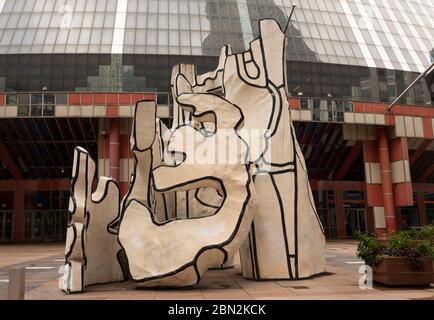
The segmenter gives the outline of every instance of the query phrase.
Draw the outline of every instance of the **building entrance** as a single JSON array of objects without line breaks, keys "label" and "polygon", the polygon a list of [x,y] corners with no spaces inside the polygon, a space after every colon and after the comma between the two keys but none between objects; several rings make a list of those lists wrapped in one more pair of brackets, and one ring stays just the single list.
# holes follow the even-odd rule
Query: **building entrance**
[{"label": "building entrance", "polygon": [[8,241],[12,240],[13,219],[12,211],[0,211],[0,241]]},{"label": "building entrance", "polygon": [[365,232],[366,230],[366,220],[365,209],[353,208],[345,208],[345,218],[346,236],[348,237],[352,237],[354,236],[356,232]]},{"label": "building entrance", "polygon": [[57,211],[47,210],[41,210],[37,211],[26,211],[25,216],[26,216],[25,225],[25,239],[33,241],[61,241],[65,240],[66,236],[67,216],[67,211],[63,211],[55,210]]}]

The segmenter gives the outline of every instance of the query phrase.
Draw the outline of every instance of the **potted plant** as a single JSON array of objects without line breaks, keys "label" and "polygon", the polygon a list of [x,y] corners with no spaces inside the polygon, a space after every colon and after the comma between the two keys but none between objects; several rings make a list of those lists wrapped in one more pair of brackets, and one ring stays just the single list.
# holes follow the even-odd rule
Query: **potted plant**
[{"label": "potted plant", "polygon": [[358,241],[357,256],[362,259],[364,259],[366,264],[372,267],[373,271],[373,280],[386,285],[428,285],[434,282],[433,271],[434,247],[434,227],[430,226],[419,229],[414,229],[402,231],[387,235],[385,239],[379,239],[374,234],[358,233],[356,237]]}]

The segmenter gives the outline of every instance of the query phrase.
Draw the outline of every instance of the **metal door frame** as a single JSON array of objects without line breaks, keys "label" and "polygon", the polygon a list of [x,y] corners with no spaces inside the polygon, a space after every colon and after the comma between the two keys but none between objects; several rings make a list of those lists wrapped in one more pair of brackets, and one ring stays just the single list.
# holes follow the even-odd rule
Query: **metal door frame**
[{"label": "metal door frame", "polygon": [[[2,220],[1,228],[0,232],[1,230],[0,242],[3,242],[10,241],[13,239],[14,229],[14,219],[13,210],[0,210],[1,222]],[[11,237],[10,239],[6,239],[6,222],[7,214],[10,213],[12,218],[11,227]]]},{"label": "metal door frame", "polygon": [[[66,236],[66,230],[64,235],[62,232],[62,215],[67,214],[67,210],[57,209],[46,209],[42,210],[26,210],[24,214],[31,214],[31,224],[30,228],[31,228],[30,238],[24,239],[27,241],[53,242],[61,240]],[[45,225],[48,213],[54,216],[53,226],[54,232],[51,238],[46,238],[46,227]],[[41,212],[41,236],[35,239],[35,228],[36,214]]]},{"label": "metal door frame", "polygon": [[[364,208],[355,208],[347,207],[349,208],[344,208],[345,224],[345,232],[347,237],[352,237],[355,232],[360,231],[360,227],[359,225],[357,229],[356,226],[356,219],[358,224],[359,220],[357,219],[358,213],[362,213],[363,216],[364,230],[367,230],[367,224],[366,209]],[[351,226],[351,230],[353,234],[347,234],[347,227],[346,229],[347,222],[346,218],[347,214],[348,211],[349,213],[350,221],[349,221]]]}]

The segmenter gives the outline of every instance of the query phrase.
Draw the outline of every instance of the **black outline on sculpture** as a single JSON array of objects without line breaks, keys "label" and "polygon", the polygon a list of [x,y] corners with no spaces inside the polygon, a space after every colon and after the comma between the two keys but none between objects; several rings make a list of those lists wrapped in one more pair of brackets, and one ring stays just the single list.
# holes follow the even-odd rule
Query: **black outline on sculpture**
[{"label": "black outline on sculpture", "polygon": [[[91,219],[91,215],[87,208],[88,208],[88,201],[94,204],[101,203],[106,198],[111,183],[113,184],[118,193],[118,206],[117,211],[120,212],[120,195],[118,182],[111,178],[103,182],[97,175],[96,165],[92,178],[92,183],[96,181],[95,187],[89,189],[88,170],[89,172],[89,161],[95,162],[91,157],[88,151],[81,147],[75,147],[74,159],[75,163],[73,175],[71,180],[70,199],[73,206],[72,211],[68,210],[70,220],[68,223],[67,228],[72,228],[73,232],[72,240],[68,251],[65,255],[65,261],[64,266],[67,265],[72,269],[72,263],[69,259],[73,252],[75,244],[77,240],[78,234],[76,225],[72,221],[73,216],[76,212],[77,204],[74,190],[79,177],[79,174],[82,169],[80,164],[81,156],[85,155],[85,165],[84,172],[85,180],[84,182],[85,188],[84,192],[86,197],[84,200],[85,205],[83,210],[84,214],[83,221],[83,228],[80,233],[81,243],[81,248],[83,255],[83,262],[81,268],[81,284],[82,290],[78,291],[71,291],[70,288],[62,289],[65,292],[70,293],[83,292],[85,287],[84,283],[85,279],[85,272],[87,265],[87,258],[85,246],[85,233],[87,232]],[[98,199],[94,200],[92,196],[99,188],[103,188],[103,193]],[[117,235],[110,230],[111,221],[105,227],[108,234]],[[118,259],[119,266],[121,266],[120,260]]]},{"label": "black outline on sculpture", "polygon": [[[206,250],[217,249],[224,253],[224,258],[223,265],[228,260],[228,254],[224,247],[232,241],[236,235],[240,226],[249,202],[251,195],[250,187],[251,178],[249,172],[250,168],[250,164],[244,164],[248,178],[245,188],[247,193],[246,198],[243,203],[242,210],[239,215],[235,229],[227,240],[221,243],[202,247],[193,260],[188,262],[174,271],[159,276],[137,279],[131,276],[131,281],[138,283],[143,283],[149,281],[163,279],[174,275],[190,267],[195,269],[197,278],[196,283],[200,282],[200,275],[197,266],[198,259]],[[165,189],[161,189],[155,188],[156,191],[163,192],[167,192],[182,186],[190,185],[203,180],[215,180],[220,186],[220,190],[223,190],[224,198],[220,207],[215,213],[216,215],[223,208],[227,196],[223,181],[220,179],[213,176],[203,176],[202,178],[185,182],[180,184],[174,185]],[[127,201],[124,205],[119,219],[121,224],[125,212],[132,202],[136,202],[147,209],[150,214],[151,220],[155,226],[161,226],[180,219],[175,219],[163,222],[156,221],[151,209],[147,205],[136,199],[132,198]],[[135,118],[140,103],[145,102],[156,102],[152,100],[144,100],[136,103]],[[234,126],[239,126],[244,119],[242,112],[240,112],[240,117]],[[248,145],[234,129],[234,131],[237,136],[245,145],[248,152]],[[150,170],[149,180],[153,180],[152,172],[165,164]],[[152,145],[142,150],[141,152],[150,151],[152,157]],[[208,217],[192,217],[190,219],[205,219]],[[135,164],[133,174],[134,177],[136,173],[137,164]],[[118,237],[118,242],[125,252],[125,249]],[[132,191],[134,184],[134,179],[130,187]],[[183,163],[177,164],[179,165],[169,167],[176,167],[181,165]],[[178,129],[187,125],[182,125],[177,128]],[[134,135],[136,131],[134,129],[133,134]],[[195,115],[193,111],[193,118]]]},{"label": "black outline on sculpture", "polygon": [[[293,143],[293,160],[288,162],[282,163],[267,162],[264,156],[268,149],[268,141],[277,131],[283,110],[283,99],[281,89],[285,88],[286,78],[286,72],[284,67],[282,69],[282,75],[283,83],[278,86],[273,83],[268,76],[267,65],[265,59],[265,51],[263,41],[259,41],[262,57],[263,70],[265,74],[265,86],[259,85],[250,81],[243,76],[240,71],[240,58],[242,58],[244,65],[244,72],[248,77],[248,72],[246,68],[245,53],[238,54],[234,53],[238,76],[240,80],[251,86],[268,90],[273,99],[273,109],[270,115],[270,120],[267,129],[272,129],[272,133],[265,132],[264,139],[266,146],[259,158],[253,162],[258,169],[255,174],[262,173],[257,165],[260,161],[273,167],[282,168],[287,167],[287,169],[272,169],[269,173],[277,196],[279,201],[286,250],[288,270],[288,275],[290,279],[299,279],[298,261],[299,257],[298,240],[298,186],[297,161],[301,160],[296,148],[296,139],[292,123],[290,127]],[[288,236],[286,228],[284,209],[282,204],[281,195],[277,187],[274,179],[274,175],[287,172],[293,172],[294,176],[294,219],[294,253],[290,253],[288,245]],[[252,258],[252,266],[256,269],[252,272],[254,280],[262,280],[259,270],[256,251],[255,225],[253,220],[250,239],[249,240]],[[254,59],[252,48],[252,43],[259,38],[252,40],[249,44],[249,49],[245,52],[250,52],[250,55],[253,61],[248,63],[253,63],[258,72],[258,74],[250,80],[258,80],[261,76],[261,69]],[[318,215],[310,197],[310,193],[308,192],[309,201],[323,235],[324,231]],[[282,65],[285,66],[286,46],[286,38],[283,46]],[[261,21],[270,19],[261,19],[259,22],[259,31],[262,35],[262,29]],[[275,118],[276,106],[278,110],[278,114],[276,120]],[[294,258],[294,266],[291,265],[291,258]],[[279,24],[277,24],[281,32],[283,32]],[[292,271],[292,266],[295,270],[294,274]],[[268,277],[267,280],[273,280]]]},{"label": "black outline on sculpture", "polygon": [[[216,215],[224,208],[227,197],[224,181],[218,177],[204,175],[197,179],[188,180],[165,188],[156,188],[154,172],[161,167],[175,168],[181,166],[188,156],[186,151],[170,150],[170,142],[165,146],[163,141],[161,122],[153,122],[153,133],[152,142],[147,140],[144,147],[137,137],[137,114],[140,104],[148,102],[153,103],[153,118],[156,119],[156,102],[152,100],[144,100],[136,102],[132,135],[132,146],[134,165],[130,178],[127,194],[121,199],[118,184],[112,180],[106,181],[103,195],[98,201],[102,201],[107,194],[110,182],[114,183],[119,193],[117,217],[106,226],[107,232],[116,236],[121,249],[116,256],[125,277],[136,283],[141,283],[168,278],[192,267],[196,275],[196,284],[200,281],[201,276],[198,265],[199,258],[207,251],[216,249],[223,253],[223,264],[228,261],[229,255],[225,248],[236,236],[252,198],[252,191],[258,174],[264,173],[268,174],[277,199],[283,236],[288,273],[288,277],[271,279],[262,277],[258,257],[255,220],[252,221],[250,231],[247,236],[248,248],[250,252],[250,263],[241,268],[251,268],[252,279],[263,280],[299,279],[299,245],[298,230],[299,226],[298,207],[299,186],[298,165],[307,173],[296,147],[297,142],[293,126],[289,123],[292,142],[292,160],[280,163],[268,162],[265,158],[270,146],[270,140],[278,131],[282,121],[282,112],[288,112],[282,92],[286,83],[286,70],[282,70],[282,83],[277,85],[269,78],[264,43],[261,39],[262,33],[261,22],[268,19],[260,19],[259,24],[260,36],[250,42],[248,50],[240,53],[233,53],[229,45],[223,47],[219,61],[219,66],[216,70],[199,76],[194,66],[192,84],[182,72],[182,65],[177,65],[178,71],[171,86],[176,92],[175,98],[178,108],[176,127],[172,127],[170,137],[183,127],[189,127],[206,138],[216,134],[219,129],[230,129],[234,131],[238,141],[242,142],[246,148],[243,167],[246,171],[245,197],[234,228],[228,239],[220,243],[204,246],[195,253],[194,258],[172,271],[159,275],[140,278],[134,278],[130,271],[130,259],[119,237],[120,228],[126,212],[131,205],[136,203],[143,208],[143,214],[149,215],[153,225],[159,227],[183,219],[177,218],[177,188],[191,185],[191,189],[184,191],[186,195],[186,212],[188,220],[199,219],[206,219],[210,216],[190,217],[189,210],[189,191],[195,190],[193,198],[205,207],[215,209],[212,216]],[[250,147],[237,131],[245,123],[242,108],[226,99],[225,76],[226,65],[229,58],[234,60],[236,68],[230,72],[236,72],[239,80],[248,86],[267,90],[272,102],[266,129],[263,135],[264,147],[257,159],[250,159]],[[292,177],[289,181],[294,192],[293,221],[286,221],[285,210],[281,193],[276,182],[275,176],[291,172]],[[218,104],[203,105],[191,104],[183,100],[189,95],[212,97],[224,103],[226,107],[233,108],[234,119],[225,117],[225,127],[220,127],[222,120],[218,118],[221,110]],[[216,182],[210,184],[222,198],[220,206],[208,204],[200,199],[199,188],[195,188],[195,184],[203,180]],[[137,153],[141,153],[146,159],[146,168],[143,172],[147,185],[147,193],[143,201],[132,196],[138,175],[139,157]],[[158,139],[162,160],[165,152],[180,156],[182,160],[177,159],[174,165],[154,165],[153,147]],[[86,222],[80,235],[83,257],[81,280],[84,289],[84,272],[86,261],[84,230],[89,225],[89,217],[86,200],[84,209]],[[155,214],[155,192],[162,193],[166,221],[157,221]],[[80,157],[76,157],[78,162],[71,182],[71,200],[73,207],[72,215],[77,211],[74,190],[80,170]],[[174,191],[175,219],[169,219],[165,193]],[[66,254],[66,264],[72,265],[68,261],[78,237],[75,224],[70,224],[74,234],[70,249]],[[255,41],[259,42],[262,61],[262,67],[256,62],[252,45]],[[90,157],[87,151],[78,147],[76,152],[83,152],[86,156],[86,187],[85,194],[88,195],[88,165]],[[308,200],[323,234],[324,230],[308,190]],[[207,87],[208,81],[215,81],[221,76],[221,85],[208,88],[204,91],[199,90]],[[189,92],[179,92],[178,81],[182,81],[190,88]],[[252,64],[257,71],[255,75],[250,75],[246,64]],[[284,38],[282,62],[285,67],[286,38]],[[263,171],[260,167],[261,163],[271,166],[271,170]],[[293,224],[294,234],[290,235],[287,228],[288,224]],[[186,122],[186,118],[200,125],[200,129]],[[203,124],[209,122],[213,123],[214,127],[211,131]],[[288,246],[293,240],[294,248],[292,253]],[[127,265],[122,264],[122,254]],[[216,93],[220,89],[224,96]],[[256,83],[263,80],[263,85]],[[96,179],[96,171],[92,180]],[[276,23],[282,33],[281,27]]]}]

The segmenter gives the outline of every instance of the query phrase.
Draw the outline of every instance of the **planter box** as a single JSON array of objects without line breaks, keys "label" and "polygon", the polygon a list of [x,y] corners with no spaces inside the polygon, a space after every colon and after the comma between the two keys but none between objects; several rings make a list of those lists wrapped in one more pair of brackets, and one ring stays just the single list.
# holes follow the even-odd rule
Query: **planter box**
[{"label": "planter box", "polygon": [[373,281],[392,286],[395,285],[428,285],[433,282],[433,259],[430,257],[422,257],[422,267],[416,271],[410,270],[409,261],[407,257],[384,257],[381,262],[376,265],[373,269]]}]

